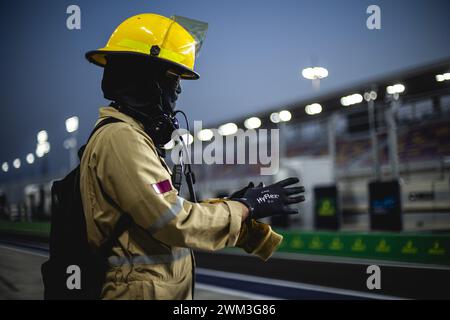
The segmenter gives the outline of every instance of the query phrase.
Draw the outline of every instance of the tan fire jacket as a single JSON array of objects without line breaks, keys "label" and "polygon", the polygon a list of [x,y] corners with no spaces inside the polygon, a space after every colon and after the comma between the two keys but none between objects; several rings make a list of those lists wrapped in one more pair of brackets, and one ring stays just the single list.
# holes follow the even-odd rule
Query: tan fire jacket
[{"label": "tan fire jacket", "polygon": [[122,212],[126,212],[134,221],[119,238],[108,261],[110,266],[103,289],[102,298],[107,299],[191,299],[194,262],[191,249],[217,250],[229,246],[234,246],[239,235],[244,207],[240,202],[230,201],[192,203],[180,197],[170,183],[170,171],[159,156],[151,139],[143,130],[142,125],[130,117],[110,107],[100,108],[100,121],[106,117],[113,117],[124,121],[106,125],[98,130],[92,137],[84,152],[81,163],[81,191],[89,241],[93,248],[98,248],[111,234]]}]

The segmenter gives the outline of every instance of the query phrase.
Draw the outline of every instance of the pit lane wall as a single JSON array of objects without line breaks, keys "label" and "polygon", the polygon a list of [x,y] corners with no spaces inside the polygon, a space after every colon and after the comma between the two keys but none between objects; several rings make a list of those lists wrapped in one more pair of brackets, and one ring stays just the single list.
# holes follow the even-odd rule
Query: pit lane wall
[{"label": "pit lane wall", "polygon": [[391,261],[443,265],[450,265],[450,234],[414,233],[404,232],[400,233],[380,232],[361,233],[351,232],[326,232],[278,231],[285,237],[279,249],[280,252],[285,252],[358,258],[365,259],[387,260]]},{"label": "pit lane wall", "polygon": [[[294,230],[288,231],[276,230],[285,237],[278,251],[281,252],[356,258],[367,259],[439,265],[450,266],[450,234],[446,233],[390,232],[344,232],[308,231]],[[0,234],[11,234],[27,236],[35,236],[39,238],[48,238],[50,227],[50,223],[13,222],[5,220],[0,220]]]}]

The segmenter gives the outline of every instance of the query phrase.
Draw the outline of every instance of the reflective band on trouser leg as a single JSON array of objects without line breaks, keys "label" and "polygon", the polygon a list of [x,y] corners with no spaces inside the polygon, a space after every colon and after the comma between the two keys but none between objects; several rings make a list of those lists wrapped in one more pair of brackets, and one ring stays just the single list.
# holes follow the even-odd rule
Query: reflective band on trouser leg
[{"label": "reflective band on trouser leg", "polygon": [[184,199],[177,196],[176,201],[176,202],[169,207],[153,224],[148,230],[152,235],[161,229],[168,223],[176,217],[182,209]]},{"label": "reflective band on trouser leg", "polygon": [[121,256],[112,256],[108,258],[108,261],[111,266],[134,265],[147,265],[164,264],[168,264],[172,263],[189,255],[191,250],[185,248],[181,248],[176,251],[169,254],[152,255],[127,257]]}]

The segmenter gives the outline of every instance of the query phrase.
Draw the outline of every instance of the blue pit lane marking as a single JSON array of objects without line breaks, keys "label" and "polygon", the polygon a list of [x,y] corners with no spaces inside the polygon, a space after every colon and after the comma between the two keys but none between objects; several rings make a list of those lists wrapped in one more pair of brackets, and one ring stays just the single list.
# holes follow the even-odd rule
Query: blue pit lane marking
[{"label": "blue pit lane marking", "polygon": [[269,296],[281,299],[344,299],[382,299],[395,300],[403,298],[376,293],[351,290],[304,283],[250,275],[202,268],[197,268],[196,273],[198,280],[202,283],[216,285],[225,288],[230,288],[251,293],[255,292],[260,295],[265,296]]},{"label": "blue pit lane marking", "polygon": [[223,278],[218,276],[214,276],[197,273],[196,276],[196,281],[203,283],[230,289],[239,289],[237,290],[256,294],[270,296],[283,299],[325,299],[330,300],[334,299],[345,300],[363,299],[365,298],[348,295],[332,293],[327,292],[304,289],[288,287],[280,285],[267,284],[235,279]]}]

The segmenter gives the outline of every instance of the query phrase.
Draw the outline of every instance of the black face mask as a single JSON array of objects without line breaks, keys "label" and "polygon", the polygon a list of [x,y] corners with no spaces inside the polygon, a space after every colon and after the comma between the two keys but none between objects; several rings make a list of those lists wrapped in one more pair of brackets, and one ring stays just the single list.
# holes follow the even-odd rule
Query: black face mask
[{"label": "black face mask", "polygon": [[181,94],[182,90],[180,82],[180,78],[178,75],[174,74],[169,71],[167,71],[164,77],[163,77],[158,81],[161,91],[161,103],[165,111],[172,114],[176,106],[176,102],[178,98],[179,94]]},{"label": "black face mask", "polygon": [[180,77],[161,64],[147,58],[138,56],[116,55],[111,55],[105,68],[102,83],[102,88],[105,98],[114,101],[114,106],[122,112],[129,115],[142,123],[150,136],[158,147],[164,146],[171,138],[172,132],[178,128],[178,122],[174,115],[174,111],[178,97],[181,92]]}]

